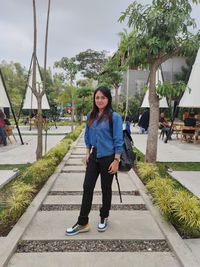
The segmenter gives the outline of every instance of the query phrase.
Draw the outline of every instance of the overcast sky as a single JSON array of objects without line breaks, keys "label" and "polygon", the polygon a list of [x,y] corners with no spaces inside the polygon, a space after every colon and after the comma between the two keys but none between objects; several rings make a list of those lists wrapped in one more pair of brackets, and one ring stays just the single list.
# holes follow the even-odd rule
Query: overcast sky
[{"label": "overcast sky", "polygon": [[[80,52],[90,48],[97,51],[106,50],[112,52],[116,50],[119,40],[118,33],[126,27],[126,23],[122,24],[118,22],[121,12],[125,10],[133,0],[51,0],[51,9],[49,29],[48,61],[47,65],[52,67],[54,62],[64,56],[69,57],[74,56]],[[32,43],[33,37],[33,21],[32,0],[0,0],[0,61],[4,60],[18,62],[27,67],[29,66],[31,56],[33,47]],[[47,7],[47,0],[36,0],[38,27],[38,57],[40,65],[43,66],[44,44],[44,38]],[[200,28],[200,5],[194,7],[192,15],[197,20],[198,28]],[[151,0],[140,0],[139,2],[148,4]]]}]

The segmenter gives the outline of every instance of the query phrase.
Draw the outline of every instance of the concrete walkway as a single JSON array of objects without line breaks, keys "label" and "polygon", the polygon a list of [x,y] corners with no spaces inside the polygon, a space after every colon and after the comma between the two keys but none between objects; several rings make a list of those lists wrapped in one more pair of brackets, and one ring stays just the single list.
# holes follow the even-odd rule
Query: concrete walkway
[{"label": "concrete walkway", "polygon": [[[14,132],[17,141],[16,143],[13,139],[13,143],[8,142],[8,146],[0,146],[0,164],[22,164],[33,163],[36,159],[37,136],[37,129],[33,128],[30,132],[27,126],[21,126],[20,129],[24,145],[21,145],[20,139],[15,128]],[[47,143],[47,152],[53,147],[58,144],[63,139],[65,135],[71,131],[71,126],[58,126],[56,129],[53,125],[48,132]],[[0,173],[0,188],[12,179],[15,178],[16,172],[6,170],[2,170]],[[43,136],[43,147],[45,140],[45,136]]]},{"label": "concrete walkway", "polygon": [[[109,220],[109,228],[105,233],[100,233],[95,229],[99,220],[99,204],[101,201],[101,190],[99,180],[97,183],[95,190],[92,210],[90,216],[91,231],[87,233],[83,233],[72,237],[65,236],[65,229],[76,222],[80,207],[84,172],[83,158],[85,153],[83,146],[83,139],[80,139],[76,149],[69,157],[64,159],[62,166],[55,182],[51,186],[49,185],[50,190],[40,199],[44,199],[42,203],[37,205],[41,207],[36,213],[28,228],[24,233],[18,246],[17,251],[10,260],[7,266],[10,267],[43,267],[56,266],[63,267],[68,266],[72,267],[83,266],[83,267],[118,266],[153,267],[198,266],[197,262],[192,258],[189,250],[180,239],[174,230],[169,227],[158,215],[152,216],[152,210],[149,198],[134,172],[124,173],[119,173],[119,178],[122,192],[123,204],[120,203],[117,188],[116,182],[113,180],[113,203]],[[183,258],[181,265],[180,257],[181,254]],[[19,224],[18,231],[22,229]],[[165,225],[163,230],[161,225]],[[169,240],[174,240],[169,244]],[[172,248],[176,246],[176,251]],[[17,236],[13,234],[13,238]]]}]

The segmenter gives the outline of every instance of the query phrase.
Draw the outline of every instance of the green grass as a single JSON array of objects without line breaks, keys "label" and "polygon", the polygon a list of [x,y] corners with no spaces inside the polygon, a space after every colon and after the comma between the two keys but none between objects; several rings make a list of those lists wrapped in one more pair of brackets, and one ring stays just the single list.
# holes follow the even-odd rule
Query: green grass
[{"label": "green grass", "polygon": [[16,168],[20,170],[23,170],[31,164],[0,164],[0,170],[9,170],[16,169]]},{"label": "green grass", "polygon": [[[174,171],[200,171],[200,162],[156,162],[161,172],[168,170],[166,169],[168,168],[172,169]],[[138,161],[144,161],[145,157],[145,155],[139,150],[135,147],[132,149],[136,152]]]},{"label": "green grass", "polygon": [[159,162],[156,164],[160,165],[164,165],[170,168],[175,171],[200,171],[200,162],[167,162],[161,163]]}]

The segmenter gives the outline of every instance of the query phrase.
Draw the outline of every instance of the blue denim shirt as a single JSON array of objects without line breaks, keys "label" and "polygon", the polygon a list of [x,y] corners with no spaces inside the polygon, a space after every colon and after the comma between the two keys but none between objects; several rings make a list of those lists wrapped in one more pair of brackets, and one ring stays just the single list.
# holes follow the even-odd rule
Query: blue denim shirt
[{"label": "blue denim shirt", "polygon": [[[105,118],[103,118],[97,125],[97,120],[95,119],[93,123],[89,128],[88,123],[89,122],[86,123],[85,138],[85,143],[87,148],[90,149],[93,145],[97,150],[97,158],[108,156],[115,154],[121,154],[123,151],[123,143],[124,145],[123,137],[123,133],[122,120],[119,114],[115,112],[113,112],[113,118],[112,116],[113,124],[113,135],[112,137],[109,125],[109,121]],[[88,114],[88,118],[89,120],[89,116]]]}]

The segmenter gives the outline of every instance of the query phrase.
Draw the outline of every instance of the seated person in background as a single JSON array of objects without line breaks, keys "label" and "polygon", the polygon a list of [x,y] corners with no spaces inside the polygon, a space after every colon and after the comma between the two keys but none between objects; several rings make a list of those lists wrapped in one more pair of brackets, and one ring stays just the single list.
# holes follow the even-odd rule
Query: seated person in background
[{"label": "seated person in background", "polygon": [[130,135],[131,135],[130,124],[130,120],[129,116],[126,116],[125,122],[126,124],[125,128]]},{"label": "seated person in background", "polygon": [[[161,129],[161,135],[163,138],[165,134],[167,138],[168,135],[170,130],[170,123],[166,120],[165,115],[163,112],[160,114],[159,123],[159,129]],[[169,137],[170,140],[171,138],[171,136],[172,132]]]},{"label": "seated person in background", "polygon": [[[189,115],[189,117],[184,120],[184,126],[186,126],[195,127],[196,125],[197,119],[196,121],[195,114],[194,112],[190,112]],[[196,131],[193,129],[183,129],[182,132],[183,134],[192,134]],[[186,136],[184,135],[185,140],[186,138]]]},{"label": "seated person in background", "polygon": [[5,146],[7,145],[7,141],[6,136],[4,130],[5,124],[5,120],[4,122],[5,118],[5,115],[1,109],[0,112],[0,136],[2,139],[4,147]]},{"label": "seated person in background", "polygon": [[138,122],[139,129],[139,133],[144,134],[142,133],[146,133],[148,132],[149,122],[150,116],[148,108],[141,116]]},{"label": "seated person in background", "polygon": [[194,112],[190,112],[189,115],[189,117],[184,120],[184,125],[187,126],[191,126],[195,127],[196,125],[197,119],[195,117],[195,113]]}]

